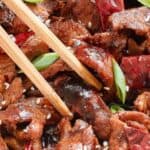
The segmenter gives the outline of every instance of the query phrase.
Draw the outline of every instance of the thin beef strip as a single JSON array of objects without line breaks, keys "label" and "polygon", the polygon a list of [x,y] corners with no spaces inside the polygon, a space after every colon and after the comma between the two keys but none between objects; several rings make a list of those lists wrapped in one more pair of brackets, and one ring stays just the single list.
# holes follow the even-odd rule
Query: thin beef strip
[{"label": "thin beef strip", "polygon": [[96,5],[94,1],[88,0],[67,0],[67,2],[66,6],[62,9],[62,13],[61,15],[69,18],[73,18],[76,21],[83,24],[86,28],[93,32],[99,31],[100,29],[100,19],[98,10]]},{"label": "thin beef strip", "polygon": [[14,62],[6,55],[0,54],[0,74],[4,76],[6,81],[9,82],[11,82],[16,75],[16,70]]},{"label": "thin beef strip", "polygon": [[150,92],[142,92],[144,93],[140,94],[134,102],[135,107],[138,111],[143,112],[150,116]]},{"label": "thin beef strip", "polygon": [[110,121],[109,121],[111,114],[108,107],[107,106],[103,101],[100,96],[98,92],[93,90],[94,89],[89,88],[79,80],[79,81],[66,76],[58,77],[55,81],[54,86],[56,90],[60,95],[66,103],[73,113],[77,114],[80,116],[90,124],[91,124],[95,132],[99,138],[104,139],[108,139],[110,132]]},{"label": "thin beef strip", "polygon": [[97,150],[95,149],[100,150],[101,148],[95,135],[94,135],[92,127],[85,122],[81,120],[76,120],[75,124],[72,128],[69,120],[64,118],[64,119],[60,122],[59,127],[61,133],[60,140],[56,145],[55,149],[58,150],[75,150],[80,149]]},{"label": "thin beef strip", "polygon": [[150,86],[150,55],[140,55],[142,56],[123,57],[121,64],[121,67],[123,71],[125,73],[126,81],[127,79],[127,84],[128,84],[130,88],[134,89],[149,88]]},{"label": "thin beef strip", "polygon": [[136,148],[140,150],[146,150],[150,149],[149,141],[150,139],[150,131],[149,133],[150,127],[150,118],[146,115],[143,113],[138,112],[134,111],[127,111],[123,112],[118,113],[120,114],[116,114],[110,119],[111,121],[111,133],[109,141],[110,149],[111,150],[126,150],[130,149],[131,150],[135,150]]}]

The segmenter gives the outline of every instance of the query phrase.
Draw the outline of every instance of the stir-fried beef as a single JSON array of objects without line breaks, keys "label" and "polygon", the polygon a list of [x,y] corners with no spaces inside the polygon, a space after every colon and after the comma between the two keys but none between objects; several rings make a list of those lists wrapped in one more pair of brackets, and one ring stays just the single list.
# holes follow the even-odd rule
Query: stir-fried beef
[{"label": "stir-fried beef", "polygon": [[77,113],[80,116],[90,124],[92,125],[95,132],[99,138],[104,139],[108,139],[108,137],[110,133],[110,123],[109,121],[111,114],[108,108],[101,98],[98,92],[95,91],[87,87],[79,81],[76,81],[68,77],[64,76],[57,79],[54,86],[55,87],[57,91],[66,103],[71,109],[73,113]]},{"label": "stir-fried beef", "polygon": [[8,148],[5,142],[2,138],[1,136],[0,138],[0,142],[1,150],[8,150]]},{"label": "stir-fried beef", "polygon": [[138,111],[143,112],[149,115],[150,117],[150,92],[145,92],[143,93],[137,97],[137,98],[134,103],[135,106]]},{"label": "stir-fried beef", "polygon": [[128,84],[130,88],[138,89],[146,87],[148,87],[146,88],[150,87],[150,55],[140,55],[142,56],[125,57],[123,57],[121,64],[121,66],[124,72],[126,77],[127,83]]},{"label": "stir-fried beef", "polygon": [[123,30],[127,29],[135,31],[136,34],[140,35],[144,35],[148,34],[148,33],[150,30],[150,22],[149,18],[150,12],[149,8],[143,7],[138,8],[124,11],[118,13],[114,13],[110,18],[110,22],[113,30],[117,31],[120,30],[120,31]]},{"label": "stir-fried beef", "polygon": [[89,34],[88,32],[82,24],[77,23],[72,20],[65,20],[61,19],[61,20],[56,21],[52,23],[51,23],[50,27],[51,29],[60,39],[61,40],[67,45],[71,45],[72,43],[72,39],[78,38],[84,36],[88,36]]},{"label": "stir-fried beef", "polygon": [[31,59],[33,59],[33,58],[49,51],[49,49],[47,45],[41,40],[42,39],[34,35],[33,35],[31,36],[22,44],[21,48],[24,53]]},{"label": "stir-fried beef", "polygon": [[8,81],[9,82],[13,80],[13,79],[16,75],[16,71],[14,62],[7,56],[5,55],[0,54],[0,74],[4,76],[7,82]]},{"label": "stir-fried beef", "polygon": [[20,78],[15,78],[9,86],[8,89],[7,89],[2,93],[3,97],[4,98],[0,100],[0,107],[3,108],[7,107],[8,105],[14,103],[18,102],[21,97],[22,99],[23,94],[23,90],[22,81]]},{"label": "stir-fried beef", "polygon": [[132,150],[135,148],[142,149],[140,150],[144,149],[146,150],[150,148],[149,141],[150,135],[149,131],[150,127],[150,118],[146,115],[142,113],[134,111],[125,112],[122,112],[113,116],[111,119],[111,126],[112,130],[109,142],[110,142],[110,150],[117,150],[115,149],[126,150],[130,149]]},{"label": "stir-fried beef", "polygon": [[109,53],[105,51],[101,48],[90,46],[79,46],[78,48],[77,46],[76,52],[75,52],[78,59],[84,64],[90,68],[91,68],[96,72],[97,72],[100,78],[104,83],[107,86],[111,88],[112,88],[113,84],[113,79],[112,62],[112,57]]},{"label": "stir-fried beef", "polygon": [[81,120],[77,120],[73,128],[70,123],[67,119],[63,119],[59,125],[61,133],[61,138],[57,145],[56,146],[56,150],[71,150],[84,149],[88,149],[92,150],[96,149],[100,149],[100,146],[96,137],[93,132],[92,127],[90,126],[85,122]]},{"label": "stir-fried beef", "polygon": [[78,22],[80,22],[87,28],[93,32],[99,31],[100,29],[100,19],[97,7],[94,1],[88,0],[67,0],[67,3],[65,7],[62,11],[62,16],[68,16],[66,17],[71,18]]}]

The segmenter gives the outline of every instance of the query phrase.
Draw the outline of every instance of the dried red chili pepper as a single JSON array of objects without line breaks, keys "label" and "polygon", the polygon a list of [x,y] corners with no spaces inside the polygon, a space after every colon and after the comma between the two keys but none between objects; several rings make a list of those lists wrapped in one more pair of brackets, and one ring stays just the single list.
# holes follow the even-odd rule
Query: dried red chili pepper
[{"label": "dried red chili pepper", "polygon": [[32,32],[23,32],[25,33],[21,33],[15,36],[16,40],[16,42],[15,40],[16,44],[20,46],[22,44],[32,35],[35,33]]},{"label": "dried red chili pepper", "polygon": [[107,30],[108,26],[108,18],[112,13],[122,11],[124,8],[124,1],[122,0],[96,0],[97,7],[98,7],[101,19],[102,30],[104,31]]}]

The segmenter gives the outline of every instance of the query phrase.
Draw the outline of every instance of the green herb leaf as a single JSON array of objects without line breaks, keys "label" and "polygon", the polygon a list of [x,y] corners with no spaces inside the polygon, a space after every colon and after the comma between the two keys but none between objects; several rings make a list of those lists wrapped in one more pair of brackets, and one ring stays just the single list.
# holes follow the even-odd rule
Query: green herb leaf
[{"label": "green herb leaf", "polygon": [[112,113],[115,113],[120,111],[124,111],[124,110],[120,105],[116,104],[111,104],[110,109]]},{"label": "green herb leaf", "polygon": [[35,4],[43,1],[44,0],[23,0],[26,2],[31,3],[35,3]]},{"label": "green herb leaf", "polygon": [[150,7],[150,0],[139,0],[137,1],[144,5],[148,7]]},{"label": "green herb leaf", "polygon": [[115,83],[117,92],[118,99],[119,98],[124,105],[126,98],[126,84],[125,77],[119,65],[115,60],[115,59],[112,60],[113,66],[113,70]]},{"label": "green herb leaf", "polygon": [[59,57],[58,54],[53,52],[54,53],[49,53],[43,54],[39,56],[32,61],[33,64],[37,69],[38,70],[40,71],[46,68],[50,65],[54,63]]}]

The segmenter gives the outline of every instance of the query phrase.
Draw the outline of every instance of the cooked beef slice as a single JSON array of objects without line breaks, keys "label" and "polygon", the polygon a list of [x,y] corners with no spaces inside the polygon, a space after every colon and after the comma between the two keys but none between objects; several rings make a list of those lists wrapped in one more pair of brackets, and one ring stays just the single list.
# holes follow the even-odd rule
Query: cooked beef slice
[{"label": "cooked beef slice", "polygon": [[128,29],[131,30],[136,31],[134,32],[138,35],[143,35],[147,34],[150,30],[150,22],[149,17],[150,13],[150,9],[145,7],[141,7],[139,8],[131,9],[116,13],[115,13],[110,17],[110,21],[112,29],[112,30],[119,31]]},{"label": "cooked beef slice", "polygon": [[93,32],[100,31],[100,20],[99,13],[97,8],[96,3],[90,0],[67,0],[67,4],[65,6],[62,10],[62,14],[61,15],[66,17],[71,18],[76,21],[82,24],[93,33]]},{"label": "cooked beef slice", "polygon": [[72,40],[76,38],[78,38],[84,36],[90,35],[89,33],[83,25],[75,22],[72,20],[67,20],[62,19],[58,20],[54,22],[51,23],[50,28],[60,39],[61,40],[67,45],[71,45],[72,44]]},{"label": "cooked beef slice", "polygon": [[16,75],[16,70],[14,62],[6,55],[2,54],[0,54],[0,74],[4,76],[6,80],[6,81],[11,82]]},{"label": "cooked beef slice", "polygon": [[77,57],[83,64],[92,69],[96,72],[105,85],[105,86],[109,86],[107,87],[111,88],[113,87],[114,80],[113,79],[112,62],[112,58],[111,54],[110,54],[103,49],[102,48],[86,45],[88,46],[80,46],[76,48],[75,53],[75,54]]},{"label": "cooked beef slice", "polygon": [[27,56],[28,57],[31,59],[35,58],[35,57],[47,52],[49,52],[49,47],[41,40],[42,39],[36,36],[37,35],[33,35],[31,36],[22,44],[20,48],[22,49],[22,50]]},{"label": "cooked beef slice", "polygon": [[22,97],[23,95],[23,89],[22,80],[18,77],[16,77],[9,86],[8,89],[7,89],[2,93],[3,97],[3,98],[4,99],[0,100],[0,106],[1,108],[5,108],[10,104],[18,102]]},{"label": "cooked beef slice", "polygon": [[64,118],[60,123],[59,126],[61,134],[60,139],[60,141],[56,145],[55,149],[58,150],[70,150],[85,149],[94,150],[99,148],[100,150],[100,146],[96,137],[94,134],[92,127],[85,122],[81,120],[76,120],[75,124],[72,128],[69,120]]},{"label": "cooked beef slice", "polygon": [[90,124],[91,124],[95,132],[99,138],[104,139],[108,139],[110,132],[110,118],[111,114],[108,107],[107,106],[103,101],[100,96],[98,92],[88,87],[84,84],[82,84],[82,81],[73,79],[67,76],[61,76],[56,79],[54,83],[54,87],[58,93],[62,98],[71,110],[74,113],[79,115],[79,116]]},{"label": "cooked beef slice", "polygon": [[140,56],[136,56],[124,57],[122,58],[121,67],[123,71],[125,74],[126,79],[127,83],[128,84],[130,88],[137,89],[146,88],[150,87],[150,55],[142,55]]},{"label": "cooked beef slice", "polygon": [[142,92],[144,93],[140,94],[134,102],[135,107],[138,111],[143,112],[150,116],[150,92]]}]

